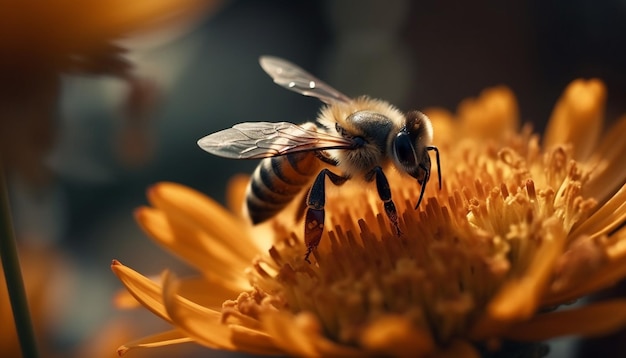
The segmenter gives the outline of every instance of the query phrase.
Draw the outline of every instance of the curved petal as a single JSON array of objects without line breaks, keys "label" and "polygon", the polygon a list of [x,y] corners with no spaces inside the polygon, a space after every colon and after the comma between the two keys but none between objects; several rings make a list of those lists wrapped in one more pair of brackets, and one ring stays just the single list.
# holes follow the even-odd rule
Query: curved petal
[{"label": "curved petal", "polygon": [[279,354],[283,352],[273,347],[269,338],[261,333],[254,335],[239,335],[237,341],[233,341],[233,332],[229,327],[221,322],[221,313],[201,306],[182,297],[177,294],[180,283],[178,279],[172,274],[166,274],[164,277],[163,300],[169,316],[171,317],[176,326],[199,343],[211,348],[242,351],[255,354]]},{"label": "curved petal", "polygon": [[177,330],[171,330],[173,331],[164,332],[146,337],[124,344],[117,349],[117,353],[121,356],[127,353],[128,351],[140,348],[153,348],[184,343],[193,342],[191,338],[185,335],[181,332]]},{"label": "curved petal", "polygon": [[505,337],[516,340],[527,341],[539,341],[567,335],[596,336],[609,333],[621,327],[626,326],[626,300],[620,299],[599,303],[595,303],[582,308],[541,314],[526,322],[519,323],[512,327],[505,335]]},{"label": "curved petal", "polygon": [[274,343],[273,337],[264,332],[238,325],[229,325],[231,332],[231,339],[234,344],[239,347],[247,347],[241,350],[252,353],[261,354],[277,354],[284,355],[284,351],[280,350]]},{"label": "curved petal", "polygon": [[572,82],[565,90],[554,109],[545,132],[544,143],[546,148],[550,148],[556,145],[570,143],[574,144],[574,159],[579,160],[587,158],[593,151],[603,127],[603,121],[606,98],[606,88],[602,81],[596,79],[584,80],[580,79]]},{"label": "curved petal", "polygon": [[620,260],[608,264],[604,264],[601,268],[585,281],[575,286],[557,293],[548,295],[543,302],[545,306],[551,306],[561,304],[571,301],[614,285],[626,276],[626,256]]},{"label": "curved petal", "polygon": [[246,228],[246,224],[224,208],[218,203],[201,193],[183,185],[166,182],[162,182],[151,187],[148,191],[148,197],[151,204],[165,212],[167,216],[177,219],[184,218],[193,222],[202,230],[226,247],[245,261],[249,262],[259,253],[252,241]]},{"label": "curved petal", "polygon": [[261,318],[263,326],[267,331],[269,335],[273,337],[275,344],[286,352],[295,356],[318,357],[360,357],[364,355],[364,351],[356,349],[351,347],[338,345],[322,336],[320,324],[316,317],[308,313],[303,313],[296,315],[281,311],[265,313]]},{"label": "curved petal", "polygon": [[520,277],[509,279],[495,295],[487,306],[485,316],[471,329],[471,336],[480,340],[492,336],[505,327],[515,322],[529,318],[541,304],[541,299],[544,293],[557,257],[561,254],[566,238],[563,228],[559,225],[551,225],[528,266],[526,272],[521,273]]},{"label": "curved petal", "polygon": [[624,138],[626,135],[626,115],[620,118],[617,123],[610,128],[602,139],[601,143],[588,162],[586,166],[592,169],[590,180],[584,185],[584,196],[595,198],[601,203],[605,202],[611,194],[625,182],[626,174],[626,142]]},{"label": "curved petal", "polygon": [[181,257],[184,261],[200,270],[205,277],[218,285],[224,286],[234,291],[239,291],[250,287],[244,275],[244,271],[248,264],[237,257],[227,248],[222,245],[220,240],[215,241],[192,223],[185,223],[169,217],[163,212],[157,209],[143,207],[135,211],[136,219],[144,231],[167,249]]},{"label": "curved petal", "polygon": [[309,334],[304,332],[300,329],[296,329],[292,315],[285,312],[276,311],[265,315],[262,318],[263,327],[274,339],[276,345],[289,354],[296,356],[301,356],[314,357],[319,356]]},{"label": "curved petal", "polygon": [[624,184],[613,197],[612,197],[593,214],[579,225],[571,232],[570,237],[577,237],[586,234],[592,236],[598,236],[606,234],[610,232],[623,223],[626,219],[626,184]]},{"label": "curved petal", "polygon": [[554,305],[569,301],[614,285],[626,276],[626,227],[623,227],[609,238],[612,244],[608,244],[604,247],[607,262],[603,263],[599,268],[584,280],[577,281],[575,285],[570,285],[561,289],[556,292],[551,292],[544,300],[544,305]]},{"label": "curved petal", "polygon": [[503,134],[513,131],[519,126],[519,112],[516,98],[514,94],[508,87],[501,86],[484,89],[477,99],[472,98],[462,101],[459,105],[457,111],[458,116],[461,122],[463,136],[471,135],[482,140],[488,138],[492,138],[496,139],[501,138]]},{"label": "curved petal", "polygon": [[[184,297],[205,307],[220,309],[226,300],[236,297],[242,292],[238,290],[233,290],[218,284],[208,281],[203,277],[195,277],[191,278],[186,278],[180,281],[179,294]],[[126,289],[121,289],[113,296],[113,301],[116,308],[123,309],[133,309],[141,306],[141,303]]]},{"label": "curved petal", "polygon": [[166,311],[162,301],[162,289],[158,284],[128,267],[116,260],[112,260],[111,269],[137,301],[156,315],[165,320],[172,323]]},{"label": "curved petal", "polygon": [[181,296],[204,307],[210,308],[221,309],[222,305],[226,300],[236,298],[241,292],[241,290],[234,290],[223,285],[208,281],[203,277],[187,278],[186,276],[184,279],[180,279],[180,284],[178,291]]}]

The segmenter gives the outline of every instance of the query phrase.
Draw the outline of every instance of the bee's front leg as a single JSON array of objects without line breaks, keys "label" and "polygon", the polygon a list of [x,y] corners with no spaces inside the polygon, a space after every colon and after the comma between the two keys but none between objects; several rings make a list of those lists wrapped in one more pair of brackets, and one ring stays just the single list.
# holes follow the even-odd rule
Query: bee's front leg
[{"label": "bee's front leg", "polygon": [[396,208],[394,202],[392,201],[390,187],[387,179],[381,167],[377,166],[365,176],[366,181],[371,181],[375,179],[377,191],[380,199],[383,201],[384,205],[385,212],[387,216],[395,227],[396,233],[398,236],[402,234],[401,233],[398,222],[398,216]]},{"label": "bee's front leg", "polygon": [[312,252],[319,244],[323,232],[325,213],[324,207],[325,205],[325,179],[327,175],[333,184],[338,185],[342,185],[349,178],[332,173],[329,169],[323,169],[317,176],[307,196],[307,211],[305,217],[305,233],[304,237],[307,250],[305,256],[305,260],[310,263],[309,257]]}]

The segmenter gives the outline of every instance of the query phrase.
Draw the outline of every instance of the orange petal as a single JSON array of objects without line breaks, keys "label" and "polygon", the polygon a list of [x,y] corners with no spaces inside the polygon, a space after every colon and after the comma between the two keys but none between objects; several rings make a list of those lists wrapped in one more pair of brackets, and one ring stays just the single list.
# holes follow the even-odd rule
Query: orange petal
[{"label": "orange petal", "polygon": [[570,237],[576,238],[576,237],[587,234],[587,235],[596,237],[607,234],[626,221],[626,183],[613,196],[592,215],[583,222],[571,232]]},{"label": "orange petal", "polygon": [[550,294],[545,298],[543,303],[547,306],[551,306],[566,303],[592,293],[597,292],[602,289],[607,288],[615,284],[626,276],[626,258],[624,258],[617,262],[606,264],[585,281],[578,285],[554,294]]},{"label": "orange petal", "polygon": [[265,315],[262,318],[263,327],[271,336],[275,337],[275,344],[289,354],[296,356],[302,356],[315,357],[320,355],[316,350],[311,335],[296,326],[293,315],[285,312],[276,311]]},{"label": "orange petal", "polygon": [[[180,295],[203,306],[216,309],[221,308],[224,301],[238,296],[242,291],[234,291],[220,285],[208,281],[203,277],[198,277],[194,278],[186,278],[180,281],[180,285],[179,289]],[[114,296],[114,304],[116,308],[123,309],[132,309],[142,306],[129,291],[125,289],[120,289]],[[210,294],[206,293],[210,290]]]},{"label": "orange petal", "polygon": [[178,279],[172,274],[166,274],[164,277],[164,285],[163,298],[168,314],[177,327],[198,342],[208,347],[218,349],[224,349],[234,351],[241,351],[256,354],[278,354],[282,353],[280,350],[268,347],[268,337],[261,334],[256,335],[249,335],[246,339],[239,336],[238,342],[232,341],[233,334],[230,328],[221,322],[221,313],[201,306],[184,298],[177,294],[180,283]]},{"label": "orange petal", "polygon": [[584,196],[595,198],[602,204],[620,185],[624,184],[626,173],[626,141],[622,139],[626,136],[626,115],[620,118],[617,123],[609,129],[586,166],[592,168],[591,177],[584,187]]},{"label": "orange petal", "polygon": [[250,287],[244,275],[244,271],[249,263],[236,256],[226,247],[222,244],[222,240],[215,240],[193,224],[168,217],[164,212],[152,208],[144,207],[136,210],[135,215],[137,221],[145,232],[170,251],[181,257],[184,261],[200,270],[207,279],[233,291],[240,291]]},{"label": "orange petal", "polygon": [[479,339],[489,338],[505,327],[517,321],[526,319],[533,315],[540,304],[557,257],[561,254],[566,237],[560,224],[553,225],[547,223],[546,233],[541,244],[536,250],[535,254],[526,271],[521,273],[519,277],[509,279],[495,295],[486,307],[486,315],[472,328],[472,337]]},{"label": "orange petal", "polygon": [[222,285],[211,282],[203,277],[199,277],[195,278],[185,278],[180,280],[180,284],[178,292],[182,296],[202,306],[210,308],[221,309],[222,305],[226,300],[236,298],[241,293],[241,289],[236,291]]},{"label": "orange petal", "polygon": [[215,6],[218,0],[209,1],[197,0],[141,0],[135,1],[113,0],[89,2],[69,0],[56,0],[43,2],[24,1],[18,6],[3,6],[4,10],[0,15],[0,23],[8,23],[9,34],[25,43],[34,38],[41,42],[43,48],[38,50],[43,53],[55,53],[59,56],[64,54],[89,53],[97,56],[102,44],[128,35],[132,32],[144,30],[159,29],[164,25],[188,20]]},{"label": "orange petal", "polygon": [[559,292],[553,292],[546,296],[544,300],[544,305],[554,305],[569,301],[611,286],[615,284],[626,276],[626,228],[625,226],[611,236],[610,241],[614,244],[608,244],[605,250],[608,261],[583,281],[569,287],[566,287]]},{"label": "orange petal", "polygon": [[587,336],[597,336],[610,333],[622,327],[626,326],[626,300],[621,299],[592,304],[586,307],[537,315],[530,321],[519,323],[512,327],[504,336],[514,340],[529,341],[540,341],[562,336],[572,335]]},{"label": "orange petal", "polygon": [[165,332],[150,336],[139,339],[120,346],[117,350],[118,355],[123,355],[131,350],[141,348],[153,348],[184,343],[193,342],[191,338],[185,335],[181,332],[177,330],[173,330],[171,331]]},{"label": "orange petal", "polygon": [[379,352],[383,355],[400,356],[423,356],[435,351],[436,345],[429,332],[416,328],[411,321],[401,316],[386,315],[379,318],[365,327],[361,336],[361,345],[371,352]]},{"label": "orange petal", "polygon": [[176,183],[162,182],[151,187],[148,192],[148,197],[151,204],[165,212],[170,217],[177,219],[183,218],[194,223],[201,229],[225,247],[242,258],[245,262],[249,262],[260,252],[252,241],[248,231],[249,226],[237,218],[218,203],[199,192],[190,188]]},{"label": "orange petal", "polygon": [[606,88],[602,81],[596,79],[584,80],[580,79],[572,82],[565,90],[554,109],[545,132],[544,143],[547,149],[556,145],[570,143],[574,145],[574,159],[579,160],[585,159],[592,153],[602,129],[606,97]]},{"label": "orange petal", "polygon": [[[140,30],[158,25],[163,25],[163,21],[168,21],[185,16],[190,16],[213,3],[194,0],[184,0],[180,1],[170,0],[142,0],[129,2],[122,0],[109,0],[97,7],[81,12],[82,18],[75,20],[77,30],[82,30],[97,38],[115,36],[127,32]],[[70,6],[76,2],[68,2],[67,6]]]},{"label": "orange petal", "polygon": [[504,86],[499,86],[486,89],[482,91],[479,97],[475,99],[471,98],[465,100],[460,103],[457,110],[458,116],[461,121],[462,128],[464,135],[469,135],[484,139],[487,138],[501,138],[504,133],[517,129],[519,125],[519,112],[516,98],[513,92],[508,88]]},{"label": "orange petal", "polygon": [[302,313],[295,315],[282,311],[274,311],[263,315],[262,320],[263,326],[274,339],[275,343],[286,352],[295,356],[320,357],[363,357],[364,351],[347,346],[343,346],[331,341],[323,336],[322,329],[318,320],[313,314],[307,313]]},{"label": "orange petal", "polygon": [[244,208],[244,204],[246,196],[246,189],[250,180],[250,175],[236,175],[230,179],[228,184],[227,189],[226,197],[227,205],[231,212],[235,213],[238,217],[243,218],[245,217]]},{"label": "orange petal", "polygon": [[[272,337],[264,331],[260,331],[256,329],[249,328],[239,325],[229,325],[231,332],[231,340],[237,347],[245,347],[246,351],[253,353],[266,354],[279,354],[284,355],[284,352],[277,347]],[[267,353],[260,353],[265,352]]]},{"label": "orange petal", "polygon": [[111,269],[137,301],[156,315],[171,323],[171,321],[163,304],[162,299],[162,289],[158,284],[128,267],[116,260],[112,260]]}]

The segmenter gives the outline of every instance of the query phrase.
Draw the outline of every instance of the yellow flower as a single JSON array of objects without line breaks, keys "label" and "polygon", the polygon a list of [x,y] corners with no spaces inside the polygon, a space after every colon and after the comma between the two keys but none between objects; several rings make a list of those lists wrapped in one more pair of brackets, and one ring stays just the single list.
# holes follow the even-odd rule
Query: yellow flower
[{"label": "yellow flower", "polygon": [[[200,278],[181,279],[166,271],[157,283],[114,260],[111,268],[138,302],[176,327],[172,331],[124,345],[119,352],[192,340],[211,348],[263,354],[286,354],[302,356],[358,356],[367,355],[428,356],[477,356],[486,350],[495,350],[510,341],[534,342],[565,335],[601,335],[626,324],[626,300],[613,300],[554,312],[554,307],[607,287],[626,275],[626,163],[622,159],[626,153],[626,116],[601,137],[606,90],[599,80],[573,81],[556,105],[542,143],[527,125],[520,130],[515,96],[506,87],[488,89],[478,98],[462,102],[456,116],[439,109],[427,111],[433,122],[435,138],[442,160],[443,189],[430,184],[420,210],[413,210],[420,186],[390,168],[387,172],[400,218],[401,237],[396,235],[386,218],[376,192],[349,183],[328,193],[326,231],[310,265],[303,260],[302,219],[297,217],[299,203],[295,202],[268,223],[252,228],[235,209],[235,215],[193,189],[171,183],[159,183],[149,190],[150,207],[139,208],[136,214],[139,223],[156,241],[199,270]],[[231,186],[230,207],[240,207],[247,179],[237,178]]]}]

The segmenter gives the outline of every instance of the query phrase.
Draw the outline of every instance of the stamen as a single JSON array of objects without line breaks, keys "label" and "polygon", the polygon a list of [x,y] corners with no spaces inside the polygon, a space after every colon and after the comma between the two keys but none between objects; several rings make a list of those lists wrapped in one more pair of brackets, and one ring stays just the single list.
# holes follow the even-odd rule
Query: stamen
[{"label": "stamen", "polygon": [[505,184],[503,183],[501,183],[500,188],[500,192],[502,196],[503,199],[506,199],[510,195],[508,190]]},{"label": "stamen", "polygon": [[535,188],[534,183],[530,178],[529,181],[528,179],[525,186],[526,188],[527,194],[531,201],[535,201],[537,200]]}]

